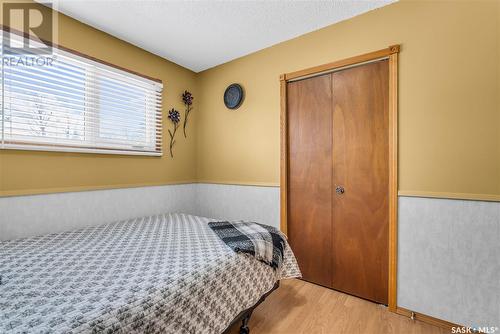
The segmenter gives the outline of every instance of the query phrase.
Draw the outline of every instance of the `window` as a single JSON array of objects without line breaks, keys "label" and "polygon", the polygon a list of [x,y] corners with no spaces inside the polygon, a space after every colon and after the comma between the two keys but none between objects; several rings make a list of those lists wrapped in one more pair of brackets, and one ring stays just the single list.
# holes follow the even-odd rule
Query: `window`
[{"label": "window", "polygon": [[[4,54],[4,46],[2,42],[2,50],[0,132],[0,149],[19,149],[147,155],[161,155],[161,104],[162,86],[161,82],[122,70],[65,50],[54,48],[52,56],[38,57],[33,56]],[[12,34],[12,39],[17,39],[21,44],[23,37]]]}]

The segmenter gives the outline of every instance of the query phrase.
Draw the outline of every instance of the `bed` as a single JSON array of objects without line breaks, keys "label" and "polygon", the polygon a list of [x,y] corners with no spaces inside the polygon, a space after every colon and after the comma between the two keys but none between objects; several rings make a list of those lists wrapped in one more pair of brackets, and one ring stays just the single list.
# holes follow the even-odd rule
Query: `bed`
[{"label": "bed", "polygon": [[283,266],[275,270],[250,256],[236,253],[226,246],[207,225],[212,219],[183,214],[166,214],[128,220],[67,232],[0,242],[0,333],[222,333],[239,317],[243,317],[276,286],[280,279],[301,276],[291,249],[286,245]]}]

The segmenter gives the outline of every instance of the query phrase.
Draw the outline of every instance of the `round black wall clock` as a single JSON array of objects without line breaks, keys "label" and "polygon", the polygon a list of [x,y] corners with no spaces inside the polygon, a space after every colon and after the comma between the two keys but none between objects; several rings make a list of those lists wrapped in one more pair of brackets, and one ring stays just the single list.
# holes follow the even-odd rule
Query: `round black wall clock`
[{"label": "round black wall clock", "polygon": [[242,88],[241,85],[235,83],[230,85],[229,85],[226,89],[224,93],[224,102],[225,106],[229,109],[236,109],[242,104],[244,97],[244,93]]}]

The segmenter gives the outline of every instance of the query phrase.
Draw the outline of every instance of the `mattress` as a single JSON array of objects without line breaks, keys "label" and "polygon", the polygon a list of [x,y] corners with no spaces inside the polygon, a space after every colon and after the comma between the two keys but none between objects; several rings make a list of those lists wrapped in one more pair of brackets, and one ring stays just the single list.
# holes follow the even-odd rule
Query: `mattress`
[{"label": "mattress", "polygon": [[271,290],[277,280],[301,276],[296,261],[287,244],[282,269],[275,270],[248,255],[235,253],[219,239],[207,224],[212,219],[183,214],[166,214],[128,220],[56,234],[0,242],[0,333],[221,333],[240,312],[254,305],[262,295]]}]

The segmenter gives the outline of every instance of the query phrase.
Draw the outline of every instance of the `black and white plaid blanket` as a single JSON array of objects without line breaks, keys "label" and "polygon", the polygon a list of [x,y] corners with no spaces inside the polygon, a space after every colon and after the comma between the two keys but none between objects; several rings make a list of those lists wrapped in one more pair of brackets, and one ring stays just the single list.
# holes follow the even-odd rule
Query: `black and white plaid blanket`
[{"label": "black and white plaid blanket", "polygon": [[231,222],[224,221],[220,222],[210,222],[209,226],[228,246],[236,252],[247,253],[252,255],[257,259],[276,269],[280,267],[283,261],[283,257],[285,246],[285,236],[277,229],[273,227],[253,222]]}]

